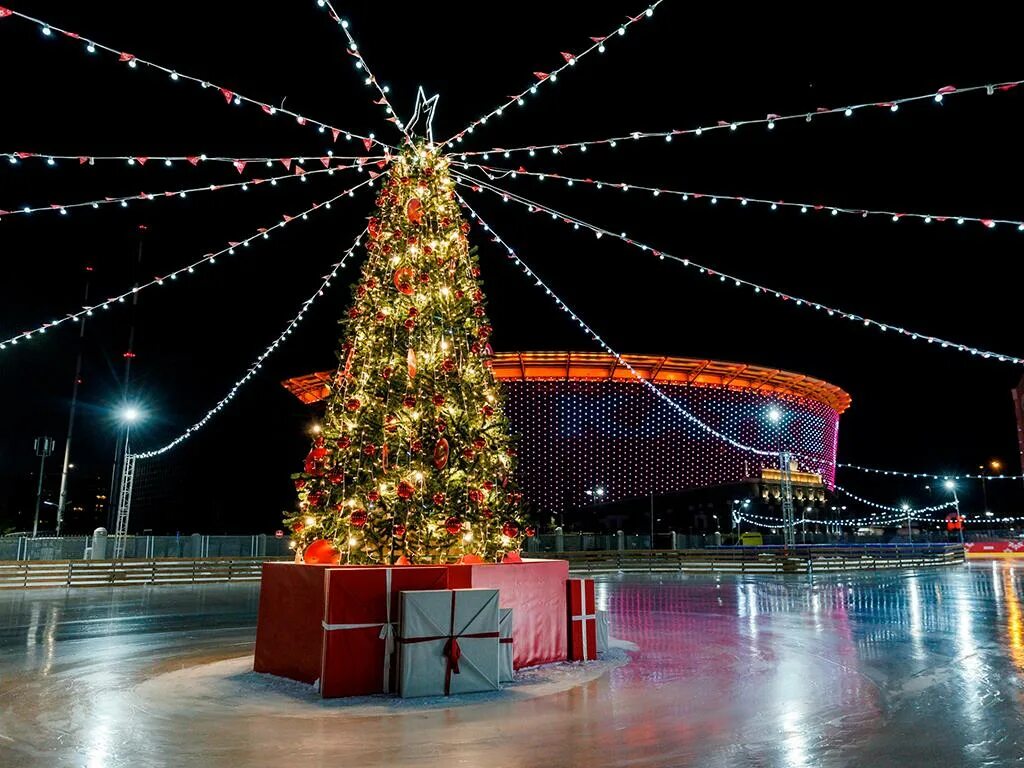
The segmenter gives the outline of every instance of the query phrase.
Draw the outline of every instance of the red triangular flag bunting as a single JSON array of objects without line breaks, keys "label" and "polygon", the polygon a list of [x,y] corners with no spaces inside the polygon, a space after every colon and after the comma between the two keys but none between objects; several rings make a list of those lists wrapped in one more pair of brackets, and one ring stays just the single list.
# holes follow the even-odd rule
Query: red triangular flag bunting
[{"label": "red triangular flag bunting", "polygon": [[240,243],[236,241],[229,241],[229,246],[232,247],[237,247]]},{"label": "red triangular flag bunting", "polygon": [[227,104],[231,103],[234,97],[234,93],[230,90],[223,88],[219,89],[225,100]]},{"label": "red triangular flag bunting", "polygon": [[262,103],[261,108],[266,114],[273,114],[272,106],[271,108],[268,104],[263,104]]},{"label": "red triangular flag bunting", "polygon": [[336,142],[338,137],[340,133],[340,129],[332,128],[331,130],[333,138],[333,141]]},{"label": "red triangular flag bunting", "polygon": [[11,16],[13,12],[6,8],[0,6],[0,18],[3,18]]},{"label": "red triangular flag bunting", "polygon": [[562,51],[561,54],[563,58],[567,63],[571,62],[575,60],[575,56],[573,54]]},{"label": "red triangular flag bunting", "polygon": [[243,172],[247,162],[240,160],[236,160],[233,164],[236,169],[240,174]]},{"label": "red triangular flag bunting", "polygon": [[369,175],[372,179],[376,179],[380,174],[377,172],[371,170],[370,172],[369,170]]},{"label": "red triangular flag bunting", "polygon": [[128,62],[134,59],[136,57],[133,55],[125,52],[121,52],[119,56],[119,61],[124,62]]},{"label": "red triangular flag bunting", "polygon": [[292,158],[281,158],[280,161],[285,167],[286,169],[291,170]]},{"label": "red triangular flag bunting", "polygon": [[143,166],[148,162],[149,157],[137,157],[135,158],[138,163]]},{"label": "red triangular flag bunting", "polygon": [[285,222],[289,222],[291,221],[293,217],[288,215],[283,215],[283,219]]},{"label": "red triangular flag bunting", "polygon": [[995,226],[995,221],[991,219],[982,219],[981,222],[985,227],[991,228]]},{"label": "red triangular flag bunting", "polygon": [[85,156],[78,157],[80,165],[81,164],[85,164],[89,162],[89,157]]},{"label": "red triangular flag bunting", "polygon": [[536,71],[533,73],[538,80],[543,81],[545,80],[550,76],[546,73]]},{"label": "red triangular flag bunting", "polygon": [[938,89],[937,93],[944,94],[952,93],[957,90],[955,86],[951,85],[947,85]]},{"label": "red triangular flag bunting", "polygon": [[595,43],[599,43],[603,42],[606,38],[606,36],[602,36],[596,37],[593,36],[589,38]]},{"label": "red triangular flag bunting", "polygon": [[306,173],[304,169],[297,165],[295,167],[295,174],[300,176],[305,174]]},{"label": "red triangular flag bunting", "polygon": [[197,156],[187,156],[186,158],[188,162],[194,166],[198,165],[200,158]]},{"label": "red triangular flag bunting", "polygon": [[331,159],[329,156],[324,156],[319,159],[325,168],[328,167]]},{"label": "red triangular flag bunting", "polygon": [[373,145],[373,139],[369,138],[365,138],[362,140],[366,151],[370,151]]},{"label": "red triangular flag bunting", "polygon": [[306,118],[302,117],[303,116],[299,116],[295,119],[299,125],[306,125],[307,122]]}]

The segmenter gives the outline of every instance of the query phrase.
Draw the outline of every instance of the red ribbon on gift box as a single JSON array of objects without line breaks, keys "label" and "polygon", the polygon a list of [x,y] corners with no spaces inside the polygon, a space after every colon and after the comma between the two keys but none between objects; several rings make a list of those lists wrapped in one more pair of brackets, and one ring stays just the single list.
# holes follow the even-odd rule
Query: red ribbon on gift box
[{"label": "red ribbon on gift box", "polygon": [[461,655],[461,648],[458,642],[458,638],[499,638],[499,632],[489,632],[466,634],[457,634],[455,628],[455,612],[457,591],[452,589],[451,594],[450,627],[448,636],[441,635],[416,638],[399,638],[397,642],[409,644],[434,641],[443,639],[447,641],[442,652],[446,659],[445,685],[444,696],[450,695],[451,675],[460,673],[459,662]]}]

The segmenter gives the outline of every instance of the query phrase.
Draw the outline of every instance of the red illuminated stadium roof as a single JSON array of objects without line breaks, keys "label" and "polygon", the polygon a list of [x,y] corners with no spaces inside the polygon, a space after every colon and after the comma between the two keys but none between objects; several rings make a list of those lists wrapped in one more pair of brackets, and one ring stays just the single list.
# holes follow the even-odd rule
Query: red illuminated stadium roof
[{"label": "red illuminated stadium roof", "polygon": [[[806,375],[760,366],[701,359],[646,355],[622,355],[639,376],[657,383],[758,390],[765,393],[805,397],[824,403],[840,414],[850,406],[851,396],[839,387]],[[499,380],[610,380],[634,381],[634,375],[611,354],[587,352],[515,352],[494,354],[491,367]],[[324,371],[286,380],[282,385],[303,402],[311,404],[327,398],[334,372]]]}]

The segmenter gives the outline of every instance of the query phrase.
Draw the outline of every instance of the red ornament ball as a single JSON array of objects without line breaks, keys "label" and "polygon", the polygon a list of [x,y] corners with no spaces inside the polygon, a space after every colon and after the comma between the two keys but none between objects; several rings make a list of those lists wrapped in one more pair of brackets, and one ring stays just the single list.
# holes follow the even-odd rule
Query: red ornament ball
[{"label": "red ornament ball", "polygon": [[445,502],[446,498],[444,493],[438,492],[432,496],[433,503],[437,506],[443,506]]},{"label": "red ornament ball", "polygon": [[369,515],[365,509],[360,508],[352,511],[350,517],[350,524],[358,528],[365,526]]},{"label": "red ornament ball", "polygon": [[390,378],[393,373],[393,368],[390,366],[385,366],[381,372],[381,377],[386,380]]},{"label": "red ornament ball", "polygon": [[306,480],[299,478],[294,481],[295,489],[298,491],[303,489],[306,485]]},{"label": "red ornament ball", "polygon": [[410,499],[415,493],[415,486],[408,481],[402,480],[397,485],[396,491],[399,498],[406,500]]},{"label": "red ornament ball", "polygon": [[468,497],[471,502],[475,503],[479,503],[483,501],[484,495],[482,491],[475,488],[471,488],[468,492]]},{"label": "red ornament ball", "polygon": [[419,314],[419,309],[414,306],[409,308],[408,313],[408,317],[417,317]]},{"label": "red ornament ball", "polygon": [[354,412],[360,408],[361,404],[360,400],[356,398],[350,398],[346,403],[346,410],[350,412]]},{"label": "red ornament ball", "polygon": [[519,532],[518,526],[513,521],[506,521],[502,527],[502,534],[510,538],[515,538]]},{"label": "red ornament ball", "polygon": [[489,405],[485,405],[481,408],[481,412],[485,417],[489,417],[493,415],[494,411],[493,407]]},{"label": "red ornament ball", "polygon": [[494,487],[494,483],[488,480],[482,483],[482,488],[486,491],[491,491]]},{"label": "red ornament ball", "polygon": [[393,535],[400,538],[404,536],[406,532],[406,526],[402,524],[396,524],[393,528]]},{"label": "red ornament ball", "polygon": [[476,306],[473,311],[475,317],[483,317],[485,313],[484,307],[480,306]]},{"label": "red ornament ball", "polygon": [[347,436],[343,436],[337,440],[337,447],[340,449],[347,449],[351,444],[351,440]]},{"label": "red ornament ball", "polygon": [[446,438],[440,437],[435,445],[433,455],[433,463],[436,469],[442,469],[447,465],[449,458],[450,447]]},{"label": "red ornament ball", "polygon": [[419,224],[422,220],[425,212],[422,202],[417,198],[411,198],[408,203],[406,209],[406,214],[410,223],[415,224]]},{"label": "red ornament ball", "polygon": [[308,564],[336,564],[340,563],[340,551],[335,548],[332,543],[324,539],[317,539],[310,543],[303,552],[303,561]]},{"label": "red ornament ball", "polygon": [[481,512],[484,518],[489,520],[493,518],[493,512],[490,508],[485,508],[481,510]]},{"label": "red ornament ball", "polygon": [[536,535],[536,528],[531,525],[527,525],[524,530],[525,535],[529,538]]},{"label": "red ornament ball", "polygon": [[473,461],[476,455],[472,448],[466,447],[462,452],[462,457],[466,462]]},{"label": "red ornament ball", "polygon": [[344,482],[345,478],[344,470],[340,468],[335,468],[328,473],[327,478],[330,483],[334,485],[339,485]]},{"label": "red ornament ball", "polygon": [[293,532],[297,533],[301,532],[304,528],[304,524],[300,521],[296,521],[291,527]]},{"label": "red ornament ball", "polygon": [[486,447],[486,439],[482,437],[477,437],[474,441],[474,447],[478,449],[482,449]]},{"label": "red ornament ball", "polygon": [[460,518],[452,516],[446,519],[445,524],[445,529],[450,535],[455,536],[461,532],[462,528],[462,522]]},{"label": "red ornament ball", "polygon": [[422,450],[422,440],[417,439],[410,442],[410,452],[416,454],[420,453]]},{"label": "red ornament ball", "polygon": [[403,406],[406,408],[415,408],[417,403],[416,398],[410,395],[411,396],[406,396],[403,400]]},{"label": "red ornament ball", "polygon": [[445,397],[441,394],[435,394],[432,399],[433,404],[438,407],[443,406],[445,402]]},{"label": "red ornament ball", "polygon": [[414,291],[413,283],[414,275],[413,270],[407,267],[402,267],[394,271],[393,280],[394,284],[397,290],[404,295],[411,295]]},{"label": "red ornament ball", "polygon": [[367,493],[367,499],[371,502],[376,502],[380,499],[380,495],[377,490],[373,490]]},{"label": "red ornament ball", "polygon": [[445,358],[442,362],[441,366],[443,371],[447,372],[451,372],[455,369],[455,365],[454,361],[450,358]]},{"label": "red ornament ball", "polygon": [[363,452],[366,456],[371,457],[376,456],[377,448],[373,443],[369,443],[363,447]]}]

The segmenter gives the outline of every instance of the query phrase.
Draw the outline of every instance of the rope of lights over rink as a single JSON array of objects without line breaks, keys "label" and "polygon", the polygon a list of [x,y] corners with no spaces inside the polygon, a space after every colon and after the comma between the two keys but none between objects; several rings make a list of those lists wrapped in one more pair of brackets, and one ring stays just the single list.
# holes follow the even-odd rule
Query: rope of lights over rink
[{"label": "rope of lights over rink", "polygon": [[855,103],[833,108],[819,107],[812,111],[784,115],[770,114],[763,118],[716,122],[694,128],[663,131],[633,131],[623,135],[606,138],[568,142],[510,147],[494,147],[488,150],[464,151],[453,153],[463,160],[476,156],[487,157],[492,154],[510,157],[512,153],[525,152],[534,157],[538,151],[548,150],[557,155],[569,149],[578,149],[585,153],[588,148],[599,146],[617,147],[619,143],[659,138],[670,143],[675,137],[686,136],[698,137],[713,131],[737,132],[740,127],[764,125],[768,130],[774,130],[776,124],[789,121],[815,122],[820,118],[832,115],[842,115],[849,118],[859,111],[882,108],[894,113],[899,111],[900,106],[917,102],[928,101],[941,105],[948,96],[984,92],[989,95],[1007,92],[1024,84],[1024,80],[1007,80],[959,88],[951,85],[940,88],[936,91],[887,101]]},{"label": "rope of lights over rink", "polygon": [[187,265],[179,268],[165,275],[156,277],[129,290],[47,323],[4,339],[0,339],[0,351],[44,334],[51,329],[90,316],[97,310],[106,310],[117,303],[124,303],[127,298],[155,285],[162,285],[167,281],[174,281],[181,275],[190,274],[199,266],[216,263],[216,258],[224,254],[235,254],[236,248],[249,246],[253,241],[269,239],[271,233],[295,219],[305,220],[309,214],[323,208],[329,209],[333,203],[345,196],[353,196],[356,190],[366,185],[372,185],[374,180],[369,178],[340,193],[324,203],[316,203],[311,207],[294,216],[284,215],[280,221],[269,227],[261,228],[255,233],[240,241],[230,243],[216,252],[209,253]]},{"label": "rope of lights over rink", "polygon": [[850,215],[863,219],[870,217],[885,217],[896,223],[904,219],[921,221],[926,224],[952,222],[962,225],[967,222],[978,223],[989,229],[993,229],[1000,225],[1009,225],[1024,233],[1024,220],[1016,219],[985,218],[974,216],[890,211],[886,210],[855,208],[808,202],[791,202],[761,198],[679,190],[620,182],[613,182],[591,178],[580,178],[552,172],[531,172],[522,167],[516,169],[495,167],[456,161],[452,164],[467,169],[478,169],[492,181],[508,178],[531,177],[542,182],[547,179],[563,180],[569,188],[587,185],[601,191],[606,188],[626,192],[649,192],[653,197],[674,196],[685,202],[691,199],[707,201],[711,205],[716,205],[721,201],[734,202],[745,208],[749,205],[768,207],[773,211],[780,209],[798,209],[801,213],[826,212],[833,216]]},{"label": "rope of lights over rink", "polygon": [[204,153],[193,155],[153,155],[131,154],[112,155],[66,154],[18,151],[10,152],[0,152],[0,160],[6,159],[10,165],[18,166],[24,161],[34,159],[44,162],[47,166],[54,167],[65,161],[72,162],[80,166],[93,166],[97,163],[120,162],[132,167],[143,168],[150,162],[161,163],[166,167],[172,167],[176,164],[187,163],[193,167],[209,163],[220,164],[231,164],[241,175],[247,166],[254,166],[264,164],[269,168],[280,162],[290,171],[292,163],[303,165],[307,160],[320,162],[326,167],[329,162],[347,160],[369,163],[384,159],[390,159],[390,155],[367,156],[363,155],[335,155],[333,150],[328,150],[324,156],[306,154],[300,155],[269,157],[230,157],[211,155]]},{"label": "rope of lights over rink", "polygon": [[578,314],[557,295],[479,215],[465,199],[462,195],[456,194],[459,200],[469,213],[472,220],[477,221],[484,231],[490,234],[494,241],[506,249],[507,254],[525,274],[535,280],[535,285],[545,291],[559,309],[568,314],[577,325],[606,352],[614,357],[639,382],[647,387],[657,396],[677,411],[685,418],[703,431],[735,448],[757,455],[778,458],[779,452],[755,448],[734,439],[717,430],[686,409],[670,397],[648,379],[640,375],[632,365],[621,355],[607,344],[604,339],[580,318]]},{"label": "rope of lights over rink", "polygon": [[394,149],[394,147],[376,139],[372,133],[366,136],[338,128],[327,123],[313,119],[283,107],[277,107],[241,94],[233,90],[204,79],[182,73],[109,46],[18,11],[0,6],[0,23],[6,17],[16,17],[36,25],[44,38],[51,38],[57,33],[84,45],[84,49],[88,54],[109,53],[133,70],[140,66],[150,68],[164,73],[174,82],[183,81],[193,83],[204,89],[212,89],[218,92],[227,104],[239,106],[245,103],[259,107],[262,112],[269,116],[280,114],[292,117],[298,125],[315,127],[321,133],[331,132],[334,140],[343,134],[361,139],[368,150],[374,144]]},{"label": "rope of lights over rink", "polygon": [[103,206],[118,205],[123,208],[128,208],[130,203],[137,201],[151,201],[172,198],[185,198],[192,194],[219,191],[230,189],[240,189],[247,192],[252,187],[262,185],[277,186],[279,181],[298,179],[305,182],[308,176],[326,173],[331,176],[337,171],[349,170],[362,167],[355,165],[342,165],[337,167],[305,171],[296,165],[297,172],[268,178],[255,178],[251,180],[222,184],[217,184],[153,193],[142,193],[119,197],[105,197],[100,199],[68,203],[53,203],[41,206],[26,206],[9,211],[0,209],[0,220],[8,216],[50,212],[66,215],[73,210],[83,208],[98,209]]},{"label": "rope of lights over rink", "polygon": [[590,38],[593,44],[577,55],[562,51],[563,64],[550,72],[534,72],[535,82],[517,94],[509,97],[506,101],[475,120],[439,145],[439,151],[453,142],[460,143],[467,134],[471,134],[476,127],[486,124],[489,119],[502,116],[505,110],[514,104],[524,107],[526,98],[530,95],[538,93],[539,88],[545,84],[554,84],[560,75],[595,50],[602,54],[606,49],[606,42],[617,36],[624,36],[629,27],[641,20],[652,17],[655,9],[665,0],[656,0],[641,13],[635,16],[628,16],[626,22],[618,25],[616,29],[604,36]]},{"label": "rope of lights over rink", "polygon": [[412,137],[392,106],[388,97],[390,89],[387,85],[381,85],[373,74],[363,56],[350,30],[350,23],[345,19],[341,18],[329,0],[316,0],[317,5],[321,8],[326,8],[331,18],[340,27],[348,42],[347,52],[356,59],[356,68],[366,73],[364,84],[369,87],[376,89],[380,98],[373,103],[384,108],[388,121],[393,122],[403,134],[407,142],[412,142]]},{"label": "rope of lights over rink", "polygon": [[199,420],[175,438],[160,448],[135,454],[135,459],[149,459],[163,454],[173,449],[199,431],[220,411],[231,402],[239,391],[257,372],[269,356],[284,343],[318,298],[323,296],[329,286],[360,243],[367,230],[364,229],[345,252],[340,260],[334,264],[317,290],[304,301],[296,315],[292,318],[285,328],[261,353],[249,367],[245,374],[235,382],[224,397],[219,401]]},{"label": "rope of lights over rink", "polygon": [[453,170],[457,183],[476,192],[487,190],[507,202],[511,200],[525,207],[532,212],[540,211],[549,214],[551,218],[571,226],[577,230],[584,228],[594,233],[598,239],[607,235],[659,258],[672,260],[707,277],[723,283],[730,282],[736,287],[751,288],[755,294],[763,294],[798,307],[806,306],[830,316],[837,316],[883,332],[891,332],[915,341],[921,341],[988,359],[992,358],[1017,365],[1024,365],[1024,358],[995,352],[952,341],[842,310],[819,302],[783,292],[725,272],[719,271],[687,258],[679,257],[629,237],[624,232],[616,233],[516,194],[478,178]]}]

